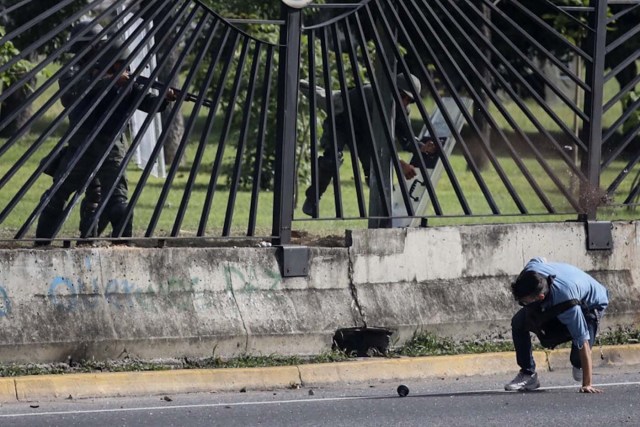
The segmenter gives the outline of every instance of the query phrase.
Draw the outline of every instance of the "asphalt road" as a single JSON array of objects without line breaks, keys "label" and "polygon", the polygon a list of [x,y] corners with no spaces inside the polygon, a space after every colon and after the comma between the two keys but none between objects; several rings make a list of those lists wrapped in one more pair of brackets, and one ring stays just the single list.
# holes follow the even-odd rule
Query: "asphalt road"
[{"label": "asphalt road", "polygon": [[598,368],[595,382],[605,393],[596,395],[580,394],[569,370],[540,374],[543,387],[540,391],[524,393],[502,391],[504,383],[510,380],[510,375],[439,379],[405,383],[411,390],[409,396],[402,398],[396,394],[397,383],[371,383],[339,387],[227,393],[206,393],[186,395],[60,401],[6,404],[0,407],[0,426],[84,426],[226,426],[351,426],[505,426],[510,425],[545,426],[572,426],[581,424],[592,426],[640,426],[640,366],[620,368]]}]

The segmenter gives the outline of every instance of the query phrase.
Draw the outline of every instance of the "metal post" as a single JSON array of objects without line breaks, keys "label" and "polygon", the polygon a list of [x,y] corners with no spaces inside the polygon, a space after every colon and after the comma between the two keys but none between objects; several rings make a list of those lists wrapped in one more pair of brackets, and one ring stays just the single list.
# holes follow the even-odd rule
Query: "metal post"
[{"label": "metal post", "polygon": [[581,197],[582,210],[587,220],[595,220],[597,215],[597,208],[600,202],[600,171],[602,144],[602,125],[605,59],[606,53],[606,42],[607,0],[590,0],[590,6],[593,11],[590,17],[589,27],[593,29],[587,40],[587,47],[592,56],[592,61],[586,66],[586,82],[592,90],[586,94],[584,106],[585,112],[589,119],[583,126],[581,139],[588,148],[583,166],[589,181],[582,186]]},{"label": "metal post", "polygon": [[[470,147],[477,166],[480,170],[486,170],[490,165],[490,159],[486,152],[482,147],[482,140],[486,141],[486,145],[490,150],[491,144],[491,137],[492,129],[482,109],[478,108],[473,108],[473,120],[477,125],[480,131],[478,136],[481,140],[477,140]],[[491,41],[492,37],[491,30],[487,22],[491,22],[491,9],[484,3],[481,10],[486,20],[478,18],[480,28],[487,40]],[[475,62],[478,72],[475,74],[478,79],[482,79],[488,82],[492,79],[491,72],[485,62],[479,59]],[[479,97],[478,102],[484,105],[489,105],[489,97],[485,90],[478,90]],[[483,54],[488,61],[491,61],[492,52],[488,46],[483,49]],[[482,86],[479,81],[474,83],[480,88]]]},{"label": "metal post", "polygon": [[295,165],[295,150],[297,134],[298,91],[301,44],[302,11],[282,4],[281,15],[285,23],[281,28],[280,37],[278,80],[275,178],[272,233],[274,245],[281,245],[291,243],[291,228],[294,206]]},{"label": "metal post", "polygon": [[[372,113],[373,133],[373,147],[378,153],[378,157],[382,166],[382,174],[381,178],[388,203],[386,210],[383,203],[385,199],[379,192],[376,174],[371,172],[369,185],[370,191],[369,209],[370,217],[368,224],[368,228],[391,228],[391,218],[375,218],[385,216],[387,212],[392,212],[391,206],[392,190],[391,153],[388,145],[384,140],[384,121],[379,111],[376,107]],[[383,71],[382,52],[377,52],[376,61],[374,66],[377,80],[379,84],[383,99],[386,103],[383,107],[388,111],[390,123],[386,124],[392,129],[393,136],[395,134],[395,109],[401,107],[394,104],[391,87]],[[391,64],[395,73],[397,61],[392,52],[391,39],[383,38],[382,42],[387,61]],[[376,22],[379,32],[383,33],[382,23]],[[371,170],[375,170],[372,165]]]},{"label": "metal post", "polygon": [[[387,212],[391,212],[391,208],[390,201],[392,196],[391,153],[387,143],[384,140],[383,119],[377,109],[372,113],[373,129],[373,149],[377,151],[378,157],[382,166],[382,174],[381,178],[387,201],[389,201],[389,205],[385,211],[383,201],[385,198],[379,192],[378,178],[375,173],[371,173],[369,186],[370,190],[369,210],[370,214],[369,224],[368,228],[388,228],[392,225],[390,219],[386,218],[375,218],[385,216]],[[384,108],[389,112],[389,117],[395,117],[395,107],[389,84],[384,78],[379,78],[380,90],[384,98],[385,103]],[[395,134],[395,121],[391,119],[392,121],[386,125],[391,127],[393,133]],[[382,72],[378,66],[375,73],[382,77]],[[374,170],[372,166],[370,170]]]}]

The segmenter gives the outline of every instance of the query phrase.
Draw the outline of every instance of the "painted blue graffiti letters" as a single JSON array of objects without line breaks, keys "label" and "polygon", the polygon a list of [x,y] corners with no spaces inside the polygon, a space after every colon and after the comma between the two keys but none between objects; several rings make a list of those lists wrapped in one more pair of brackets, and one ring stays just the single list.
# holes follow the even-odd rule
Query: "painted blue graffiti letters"
[{"label": "painted blue graffiti letters", "polygon": [[116,308],[121,309],[133,307],[134,303],[133,287],[127,279],[122,280],[112,279],[109,280],[105,289],[104,295],[107,302]]},{"label": "painted blue graffiti letters", "polygon": [[5,288],[1,286],[0,287],[0,317],[7,317],[11,312],[12,306],[11,301]]},{"label": "painted blue graffiti letters", "polygon": [[[103,292],[100,288],[99,279],[94,277],[88,283],[81,279],[74,283],[71,279],[64,277],[55,277],[49,286],[48,295],[49,302],[57,309],[70,312],[83,309],[96,309],[103,300],[114,309],[121,310],[131,309],[137,306],[145,310],[158,310],[158,301],[156,297],[162,297],[165,302],[179,309],[189,309],[193,307],[192,298],[200,279],[196,278],[185,279],[181,278],[170,278],[156,286],[150,284],[145,287],[140,287],[126,279],[111,279],[107,281]],[[0,291],[0,303],[2,303],[2,295]]]},{"label": "painted blue graffiti letters", "polygon": [[55,277],[51,283],[48,292],[49,301],[58,309],[66,311],[71,311],[76,309],[78,298],[77,290],[73,283],[70,279],[63,277]]},{"label": "painted blue graffiti letters", "polygon": [[100,296],[99,291],[98,279],[93,277],[90,290],[89,287],[83,280],[79,280],[77,287],[77,292],[79,299],[84,307],[89,308],[95,308],[98,304],[98,300]]}]

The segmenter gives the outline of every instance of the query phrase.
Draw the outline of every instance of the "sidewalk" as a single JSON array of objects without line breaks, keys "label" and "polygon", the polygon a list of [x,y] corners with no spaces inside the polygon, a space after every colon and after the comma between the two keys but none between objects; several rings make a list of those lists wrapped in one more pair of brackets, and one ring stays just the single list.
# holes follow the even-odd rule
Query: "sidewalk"
[{"label": "sidewalk", "polygon": [[[172,370],[145,372],[102,373],[26,376],[11,378],[0,378],[0,403],[19,401],[23,402],[40,400],[96,398],[118,396],[166,395],[199,392],[278,389],[302,386],[318,386],[327,384],[369,382],[426,378],[471,376],[504,373],[508,376],[518,370],[513,352],[490,353],[391,359],[381,358],[366,358],[345,362],[261,368]],[[605,365],[640,365],[640,344],[598,347],[592,351],[595,368]],[[540,371],[569,368],[568,349],[534,353]]]}]

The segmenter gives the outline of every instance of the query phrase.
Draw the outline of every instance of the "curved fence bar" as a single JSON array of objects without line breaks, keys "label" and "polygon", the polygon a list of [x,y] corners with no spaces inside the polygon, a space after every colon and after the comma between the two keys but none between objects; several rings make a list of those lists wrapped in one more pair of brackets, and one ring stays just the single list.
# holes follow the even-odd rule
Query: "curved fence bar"
[{"label": "curved fence bar", "polygon": [[66,0],[43,6],[21,0],[0,8],[0,82],[0,240],[40,245],[107,240],[117,243],[247,238],[279,244],[289,243],[297,230],[423,226],[454,221],[478,222],[487,218],[578,218],[589,220],[632,214],[640,196],[640,35],[638,2],[594,0],[581,7],[564,0],[362,0],[310,5],[301,10],[280,5],[279,16],[223,17],[207,0]]}]

